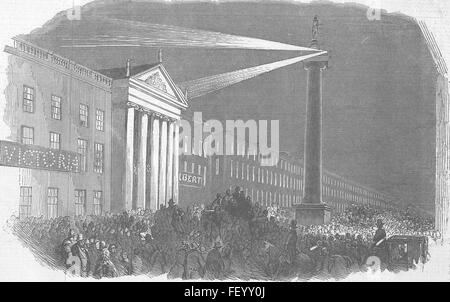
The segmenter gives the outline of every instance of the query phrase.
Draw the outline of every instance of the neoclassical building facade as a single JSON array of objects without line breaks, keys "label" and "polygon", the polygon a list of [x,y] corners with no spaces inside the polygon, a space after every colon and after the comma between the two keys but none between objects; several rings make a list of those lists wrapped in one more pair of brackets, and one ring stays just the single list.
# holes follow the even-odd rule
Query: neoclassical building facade
[{"label": "neoclassical building facade", "polygon": [[126,67],[99,71],[103,74],[113,79],[112,88],[112,161],[114,165],[114,172],[111,181],[112,188],[111,205],[112,210],[116,212],[138,208],[156,210],[162,205],[166,205],[171,198],[177,204],[179,199],[178,181],[179,165],[179,127],[177,122],[188,105],[186,98],[172,80],[161,62],[150,65],[132,66],[129,60]]}]

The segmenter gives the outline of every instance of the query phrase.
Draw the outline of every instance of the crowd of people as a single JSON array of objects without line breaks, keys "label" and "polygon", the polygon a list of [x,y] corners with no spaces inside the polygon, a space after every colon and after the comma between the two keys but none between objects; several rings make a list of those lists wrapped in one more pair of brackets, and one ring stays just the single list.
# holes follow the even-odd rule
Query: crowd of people
[{"label": "crowd of people", "polygon": [[116,214],[95,215],[46,219],[42,217],[12,218],[10,222],[13,232],[32,249],[39,260],[54,268],[60,268],[73,275],[99,278],[132,275],[142,275],[155,276],[167,273],[167,278],[198,279],[260,279],[307,278],[323,275],[339,276],[363,269],[372,248],[387,237],[397,234],[435,236],[432,220],[419,217],[407,212],[378,209],[367,206],[351,205],[342,213],[334,215],[328,224],[304,227],[298,226],[291,213],[274,205],[266,208],[251,199],[237,186],[233,193],[229,190],[216,196],[212,202],[182,208],[170,200],[156,211],[138,209]]}]

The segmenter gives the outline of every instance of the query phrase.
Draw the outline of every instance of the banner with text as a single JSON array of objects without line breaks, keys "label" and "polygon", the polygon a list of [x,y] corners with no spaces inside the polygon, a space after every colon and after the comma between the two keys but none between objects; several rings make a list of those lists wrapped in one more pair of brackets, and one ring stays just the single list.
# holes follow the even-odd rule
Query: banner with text
[{"label": "banner with text", "polygon": [[28,145],[15,142],[0,140],[0,166],[8,166],[33,169],[78,173],[80,170],[80,156],[78,153],[52,149],[34,145]]},{"label": "banner with text", "polygon": [[198,188],[202,188],[203,184],[203,176],[202,176],[187,172],[180,172],[179,175],[179,184],[185,186]]}]

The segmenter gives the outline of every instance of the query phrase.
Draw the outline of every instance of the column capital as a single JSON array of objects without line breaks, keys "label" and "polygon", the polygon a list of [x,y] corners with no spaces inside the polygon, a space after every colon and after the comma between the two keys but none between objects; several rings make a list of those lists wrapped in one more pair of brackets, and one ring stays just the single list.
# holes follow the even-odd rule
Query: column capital
[{"label": "column capital", "polygon": [[165,116],[163,114],[156,112],[151,111],[153,112],[151,113],[154,118],[158,118],[160,120],[164,120]]},{"label": "column capital", "polygon": [[321,69],[322,70],[328,68],[328,64],[330,57],[330,52],[328,51],[327,53],[314,57],[304,60],[303,63],[304,69],[307,70],[313,67],[317,67]]},{"label": "column capital", "polygon": [[167,122],[169,124],[175,121],[176,121],[176,119],[163,115],[162,116],[161,113],[159,118],[163,121]]},{"label": "column capital", "polygon": [[157,118],[163,121],[170,122],[176,121],[176,119],[172,118],[158,112],[153,111],[149,109],[135,103],[128,101],[126,103],[127,110],[129,108],[133,108],[138,111],[146,114],[150,117]]},{"label": "column capital", "polygon": [[128,102],[130,101],[126,102],[126,105],[127,109],[132,108],[137,109],[135,110],[139,110],[139,108],[140,106],[132,102]]}]

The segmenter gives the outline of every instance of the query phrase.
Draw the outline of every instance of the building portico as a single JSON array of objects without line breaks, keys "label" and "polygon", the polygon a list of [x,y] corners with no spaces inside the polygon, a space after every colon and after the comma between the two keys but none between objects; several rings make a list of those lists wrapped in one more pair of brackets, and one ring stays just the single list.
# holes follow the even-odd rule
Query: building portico
[{"label": "building portico", "polygon": [[[113,79],[113,89],[122,90],[113,101],[113,116],[118,116],[117,120],[113,120],[113,143],[114,161],[118,170],[123,169],[122,175],[112,182],[114,187],[112,199],[116,210],[148,209],[155,210],[164,205],[172,198],[176,204],[178,200],[178,153],[179,135],[177,135],[179,121],[183,110],[187,108],[187,102],[185,97],[171,79],[161,63],[132,68],[128,62],[125,72],[118,69],[102,71],[105,74],[109,74]],[[116,78],[124,75],[125,73],[125,78]],[[118,198],[123,198],[121,204]]]}]

